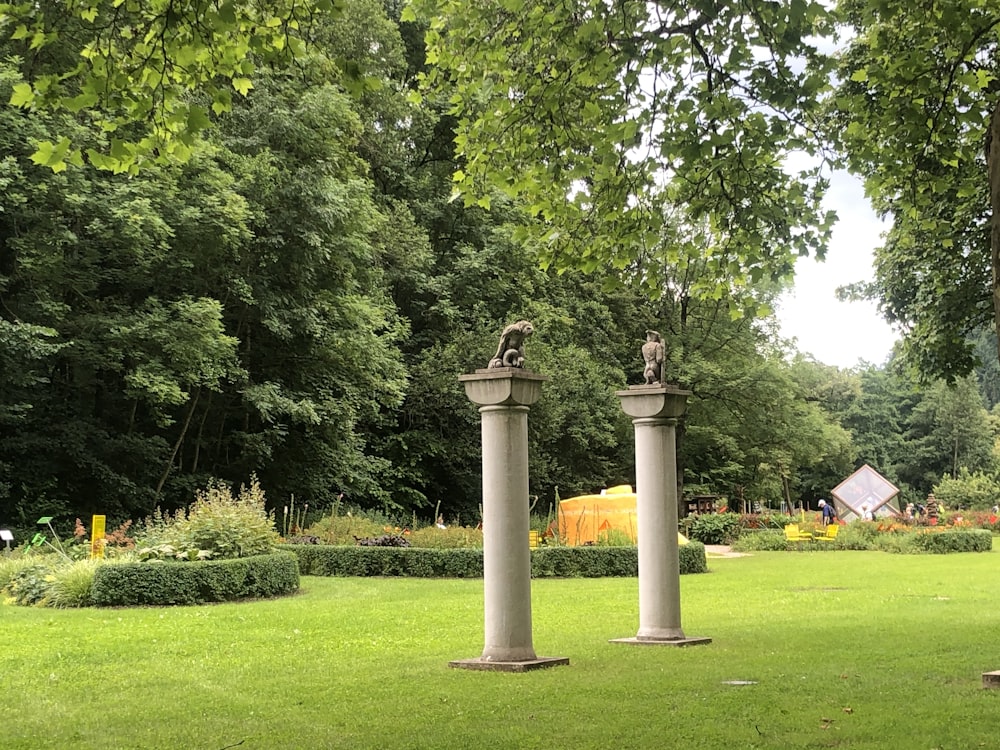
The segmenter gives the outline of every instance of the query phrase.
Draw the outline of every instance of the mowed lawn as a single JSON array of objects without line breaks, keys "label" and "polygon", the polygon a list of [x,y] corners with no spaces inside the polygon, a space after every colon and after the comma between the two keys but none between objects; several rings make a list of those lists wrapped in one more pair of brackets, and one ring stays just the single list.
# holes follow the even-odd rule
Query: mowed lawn
[{"label": "mowed lawn", "polygon": [[479,656],[483,645],[482,580],[350,579],[303,578],[301,594],[287,599],[198,607],[68,611],[0,606],[0,748],[193,748],[324,748],[878,748],[963,750],[1000,747],[1000,690],[983,690],[981,673],[1000,669],[1000,552],[907,557],[871,552],[762,553],[740,558],[710,559],[710,574],[682,576],[683,625],[687,635],[712,637],[712,644],[686,648],[628,646],[607,640],[634,635],[639,623],[636,579],[536,580],[532,584],[535,651],[541,656],[569,656],[571,665],[517,675],[449,669],[448,660]]}]

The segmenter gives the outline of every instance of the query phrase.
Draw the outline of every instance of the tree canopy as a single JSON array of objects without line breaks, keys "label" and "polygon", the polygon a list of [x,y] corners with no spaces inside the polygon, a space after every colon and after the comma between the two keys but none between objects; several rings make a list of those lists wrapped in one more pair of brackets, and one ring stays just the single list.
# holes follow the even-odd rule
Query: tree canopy
[{"label": "tree canopy", "polygon": [[85,159],[97,168],[135,172],[143,161],[160,158],[188,158],[197,134],[209,124],[209,117],[231,110],[233,92],[246,95],[260,66],[304,52],[304,33],[318,14],[330,14],[342,6],[341,0],[316,0],[305,5],[289,0],[278,0],[264,4],[237,0],[206,2],[199,0],[34,0],[0,3],[0,37],[6,39],[5,53],[18,61],[18,77],[7,100],[16,107],[60,110],[87,117],[104,136],[83,147],[64,132],[38,143],[31,159],[59,171],[69,162],[80,166]]},{"label": "tree canopy", "polygon": [[875,254],[876,279],[861,291],[878,301],[887,319],[903,327],[906,355],[930,381],[940,376],[952,379],[970,372],[975,362],[974,332],[988,321],[1000,332],[1000,13],[992,0],[937,0],[929,4],[884,3],[879,0],[842,0],[839,7],[854,34],[842,58],[833,122],[851,169],[865,179],[866,192],[876,210],[893,221],[884,245]]},{"label": "tree canopy", "polygon": [[[799,233],[813,217],[822,180],[787,175],[782,160],[815,140],[815,74],[802,67],[813,54],[801,36],[829,22],[823,9],[804,4],[728,6],[721,17],[700,3],[683,11],[657,5],[658,19],[615,5],[551,9],[553,28],[575,53],[592,49],[597,59],[553,56],[534,74],[526,55],[559,48],[560,36],[507,45],[512,67],[494,79],[509,92],[530,90],[536,109],[443,74],[420,98],[410,95],[426,65],[421,27],[379,0],[345,0],[338,16],[318,15],[297,58],[254,54],[253,87],[217,115],[217,127],[193,132],[188,158],[141,156],[118,173],[88,156],[62,171],[38,164],[38,143],[61,143],[99,154],[110,143],[100,104],[75,110],[36,99],[28,107],[0,109],[0,522],[26,529],[40,515],[103,513],[120,520],[184,504],[213,477],[238,484],[256,472],[273,503],[324,509],[339,501],[406,515],[439,512],[466,523],[478,520],[481,484],[478,416],[455,377],[485,365],[505,324],[523,316],[537,326],[528,352],[532,367],[552,377],[531,415],[531,489],[543,510],[559,496],[591,492],[633,478],[632,431],[613,390],[643,380],[640,347],[647,327],[662,332],[668,350],[667,377],[694,391],[679,442],[681,472],[689,489],[776,507],[826,494],[858,462],[869,462],[915,498],[941,477],[995,470],[982,432],[993,428],[970,380],[957,396],[942,385],[922,391],[893,368],[840,372],[798,356],[780,339],[769,307],[795,252],[821,249],[823,230]],[[87,20],[62,19],[79,36],[55,35],[25,58],[26,38],[0,37],[0,99],[77,59]],[[483,151],[495,164],[476,166],[470,139],[456,156],[454,139],[491,132],[526,171],[523,186],[502,176],[500,151]],[[512,36],[517,18],[545,25],[541,6],[513,5],[493,20]],[[179,106],[211,106],[215,95],[202,88],[177,90]],[[501,108],[496,122],[460,121],[488,105]],[[158,6],[97,8],[122,20]],[[996,373],[982,369],[978,385],[996,402]],[[544,159],[533,161],[527,128],[536,126]],[[121,121],[114,133],[143,138],[141,123]],[[62,6],[42,3],[21,8],[24,18]],[[484,8],[448,21],[486,23]],[[356,87],[347,59],[373,83]],[[456,172],[471,201],[453,200]],[[557,189],[541,196],[550,171]],[[434,20],[438,41],[451,29]],[[549,265],[538,265],[540,241]]]},{"label": "tree canopy", "polygon": [[[488,205],[495,190],[518,199],[538,222],[527,227],[545,263],[591,270],[608,263],[621,269],[660,250],[668,226],[706,227],[712,281],[706,293],[719,295],[724,288],[789,275],[795,256],[824,253],[831,220],[819,207],[825,184],[818,167],[795,168],[793,155],[821,155],[822,141],[817,137],[818,95],[828,83],[829,61],[817,51],[812,39],[832,29],[832,16],[823,2],[659,3],[583,0],[554,4],[537,0],[506,0],[498,4],[449,0],[417,0],[408,7],[408,19],[428,18],[428,86],[446,91],[457,123],[455,141],[462,164],[453,179],[468,204]],[[675,258],[704,249],[676,243],[666,249]]]}]

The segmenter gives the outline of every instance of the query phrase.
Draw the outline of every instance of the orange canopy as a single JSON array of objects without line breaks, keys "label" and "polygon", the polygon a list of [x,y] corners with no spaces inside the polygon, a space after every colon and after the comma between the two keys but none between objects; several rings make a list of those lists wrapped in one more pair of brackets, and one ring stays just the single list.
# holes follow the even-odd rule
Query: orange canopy
[{"label": "orange canopy", "polygon": [[596,542],[603,531],[618,530],[627,535],[634,543],[637,539],[636,496],[628,484],[607,489],[603,494],[581,496],[564,500],[559,503],[558,516],[559,537],[562,542],[569,545],[577,545]]},{"label": "orange canopy", "polygon": [[[628,537],[633,543],[637,543],[638,533],[636,496],[631,485],[621,485],[606,489],[602,494],[581,496],[564,500],[559,503],[558,514],[559,538],[563,544],[572,545],[592,544],[598,542],[601,534],[614,530],[620,531]],[[688,544],[688,539],[678,532],[678,544]]]}]

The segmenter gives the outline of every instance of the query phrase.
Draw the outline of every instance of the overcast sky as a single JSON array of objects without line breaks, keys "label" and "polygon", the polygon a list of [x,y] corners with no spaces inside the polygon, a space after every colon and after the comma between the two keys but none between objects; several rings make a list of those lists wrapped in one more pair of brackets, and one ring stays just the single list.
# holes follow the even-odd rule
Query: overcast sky
[{"label": "overcast sky", "polygon": [[872,251],[879,243],[884,226],[871,209],[859,181],[843,172],[833,176],[825,206],[838,212],[839,220],[835,226],[825,263],[809,258],[797,261],[794,289],[780,298],[777,312],[783,336],[796,339],[798,351],[812,354],[817,361],[843,368],[853,367],[861,360],[876,365],[884,364],[898,336],[878,314],[873,302],[839,302],[835,295],[836,287],[872,278]]}]

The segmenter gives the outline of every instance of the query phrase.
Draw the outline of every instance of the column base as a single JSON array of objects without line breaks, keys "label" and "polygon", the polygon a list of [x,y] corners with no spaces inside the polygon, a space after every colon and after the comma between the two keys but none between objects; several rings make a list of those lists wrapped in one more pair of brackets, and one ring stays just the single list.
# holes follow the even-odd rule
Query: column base
[{"label": "column base", "polygon": [[447,665],[452,668],[482,671],[524,672],[564,665],[569,665],[569,657],[537,657],[533,659],[520,661],[509,661],[487,660],[480,657],[476,658],[450,661]]},{"label": "column base", "polygon": [[713,640],[709,637],[655,638],[643,637],[633,637],[629,638],[610,639],[609,643],[622,643],[632,645],[659,646],[675,646],[680,647],[707,644]]}]

